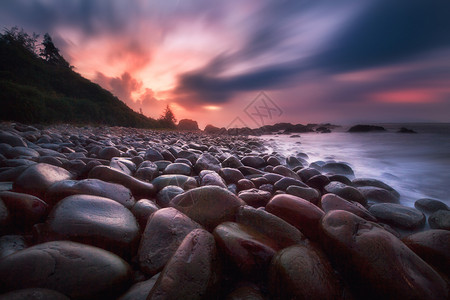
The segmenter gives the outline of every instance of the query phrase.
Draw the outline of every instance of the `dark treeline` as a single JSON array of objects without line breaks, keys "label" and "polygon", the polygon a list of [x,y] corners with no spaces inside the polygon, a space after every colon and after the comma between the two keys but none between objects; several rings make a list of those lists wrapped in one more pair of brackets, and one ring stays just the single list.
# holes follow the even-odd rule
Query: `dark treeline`
[{"label": "dark treeline", "polygon": [[0,98],[1,103],[0,120],[7,121],[16,121],[24,123],[63,123],[119,126],[149,128],[175,128],[175,118],[169,106],[158,120],[146,117],[134,111],[108,91],[104,89],[73,71],[73,67],[64,59],[48,34],[44,35],[42,43],[38,42],[39,35],[35,34],[31,35],[16,27],[6,30],[0,35]]}]

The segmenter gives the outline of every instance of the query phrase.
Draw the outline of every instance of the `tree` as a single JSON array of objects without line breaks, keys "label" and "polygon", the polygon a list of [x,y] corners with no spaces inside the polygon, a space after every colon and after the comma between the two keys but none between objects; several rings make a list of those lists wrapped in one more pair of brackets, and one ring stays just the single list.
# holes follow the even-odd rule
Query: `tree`
[{"label": "tree", "polygon": [[163,128],[176,128],[176,121],[177,121],[169,105],[167,105],[165,110],[163,114],[161,115],[159,119],[158,119]]},{"label": "tree", "polygon": [[8,43],[9,44],[17,46],[22,47],[31,53],[36,56],[37,54],[37,40],[39,37],[39,35],[33,32],[31,36],[24,31],[23,28],[19,29],[16,25],[10,29],[5,28],[3,34],[0,34],[0,39]]},{"label": "tree", "polygon": [[54,44],[51,37],[47,32],[44,36],[44,39],[42,43],[43,49],[42,47],[40,55],[48,62],[53,64],[62,66],[66,67],[70,67],[69,63],[60,55],[59,50]]}]

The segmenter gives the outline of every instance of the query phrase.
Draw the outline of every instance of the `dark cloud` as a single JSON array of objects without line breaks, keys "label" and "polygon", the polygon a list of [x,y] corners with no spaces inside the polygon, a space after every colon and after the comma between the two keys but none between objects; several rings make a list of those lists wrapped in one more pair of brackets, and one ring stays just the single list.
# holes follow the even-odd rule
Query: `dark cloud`
[{"label": "dark cloud", "polygon": [[[179,94],[194,95],[196,100],[201,103],[209,102],[218,103],[225,103],[237,92],[241,91],[279,88],[297,82],[299,77],[303,72],[318,70],[326,75],[383,66],[404,61],[440,48],[450,46],[450,1],[436,0],[424,2],[420,0],[375,0],[367,3],[362,12],[339,28],[334,36],[312,55],[306,58],[299,56],[286,63],[275,62],[262,67],[251,69],[233,76],[221,76],[221,72],[237,63],[276,51],[281,43],[291,37],[287,29],[289,22],[300,19],[321,3],[316,5],[309,1],[284,1],[264,7],[258,16],[259,24],[255,28],[244,47],[233,53],[222,54],[213,59],[206,67],[180,75],[179,84],[176,90]],[[327,3],[330,16],[337,4],[331,1]],[[425,74],[415,74],[423,79]],[[393,85],[397,82],[394,78]],[[303,30],[300,26],[299,31]]]}]

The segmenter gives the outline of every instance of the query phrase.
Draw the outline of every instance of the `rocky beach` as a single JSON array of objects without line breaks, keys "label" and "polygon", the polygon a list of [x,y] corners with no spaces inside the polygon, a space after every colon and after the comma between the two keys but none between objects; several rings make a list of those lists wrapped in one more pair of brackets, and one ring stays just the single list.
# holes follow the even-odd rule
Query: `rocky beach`
[{"label": "rocky beach", "polygon": [[[152,130],[120,127],[100,127],[64,125],[34,126],[8,122],[0,125],[0,299],[329,299],[448,299],[450,282],[450,209],[441,199],[417,199],[413,207],[402,205],[400,193],[387,182],[372,178],[359,178],[347,162],[308,161],[306,154],[299,151],[291,155],[275,152],[265,140],[240,132],[232,135],[217,128],[209,128],[209,132]],[[295,127],[290,133],[303,132],[307,127]]]}]

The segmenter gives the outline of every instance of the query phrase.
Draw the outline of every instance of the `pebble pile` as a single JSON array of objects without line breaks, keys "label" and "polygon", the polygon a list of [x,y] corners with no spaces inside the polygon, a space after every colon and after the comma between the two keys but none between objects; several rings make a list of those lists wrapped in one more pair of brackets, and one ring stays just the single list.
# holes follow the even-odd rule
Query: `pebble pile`
[{"label": "pebble pile", "polygon": [[214,135],[196,132],[156,131],[115,127],[33,126],[4,122],[0,127],[0,299],[341,299],[449,299],[450,257],[450,210],[444,203],[434,199],[419,199],[413,209],[399,204],[400,195],[386,183],[371,178],[356,178],[350,166],[342,162],[327,161],[307,162],[307,156],[300,152],[287,157],[269,151],[259,139],[242,136]]}]

